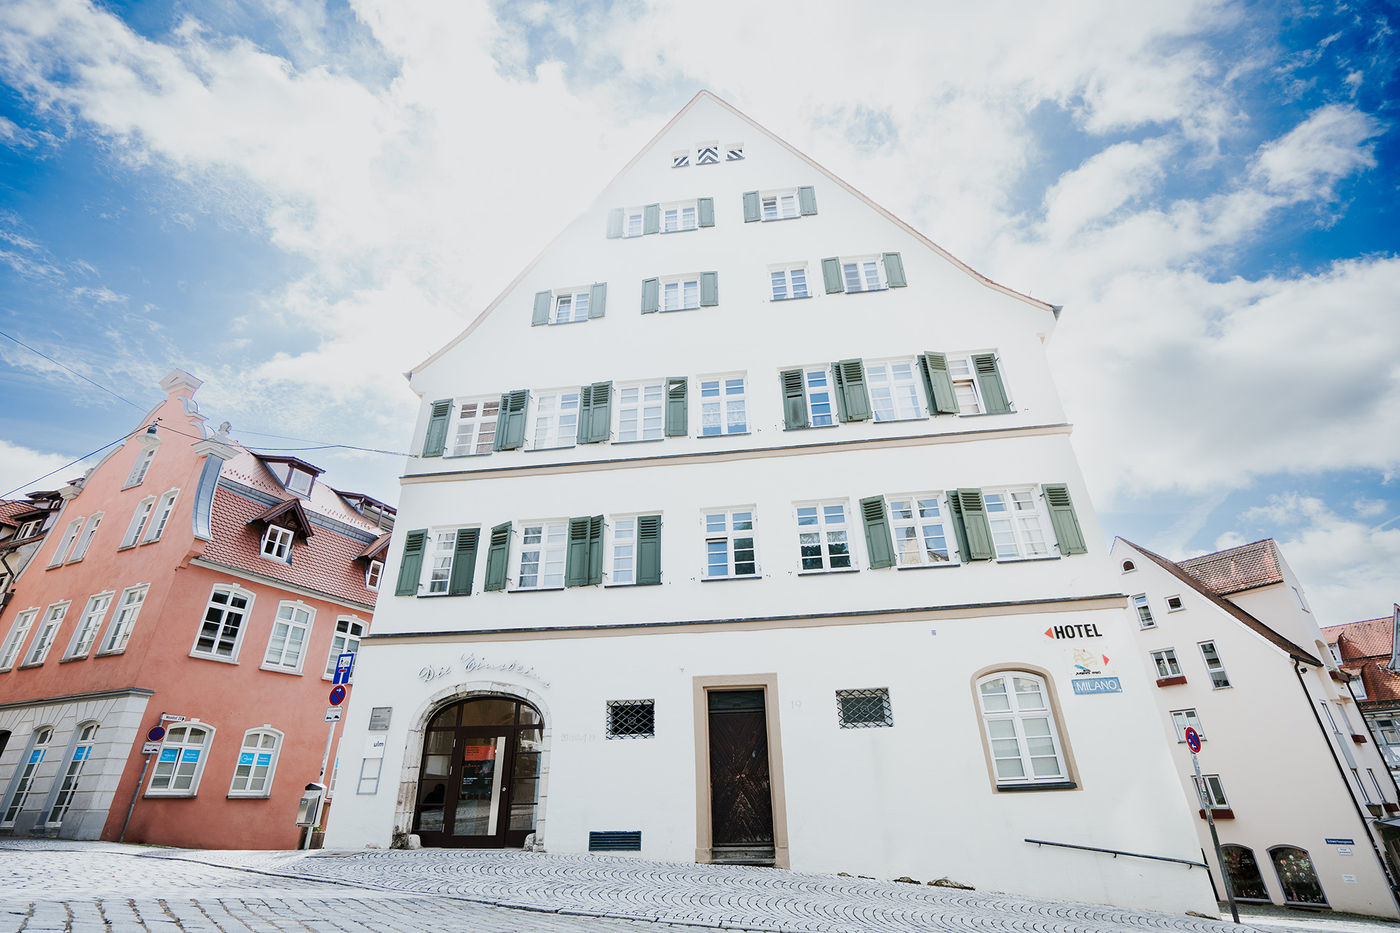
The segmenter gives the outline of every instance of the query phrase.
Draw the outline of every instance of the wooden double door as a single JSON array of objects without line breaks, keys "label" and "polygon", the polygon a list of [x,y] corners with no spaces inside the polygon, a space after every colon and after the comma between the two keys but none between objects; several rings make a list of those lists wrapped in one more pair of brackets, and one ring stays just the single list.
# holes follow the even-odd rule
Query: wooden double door
[{"label": "wooden double door", "polygon": [[712,833],[712,859],[717,862],[770,865],[774,863],[774,827],[765,690],[711,690],[707,695]]},{"label": "wooden double door", "polygon": [[510,697],[476,697],[448,707],[435,714],[426,730],[413,827],[425,846],[460,847],[513,847],[522,845],[537,823],[543,724],[538,712],[526,702]]}]

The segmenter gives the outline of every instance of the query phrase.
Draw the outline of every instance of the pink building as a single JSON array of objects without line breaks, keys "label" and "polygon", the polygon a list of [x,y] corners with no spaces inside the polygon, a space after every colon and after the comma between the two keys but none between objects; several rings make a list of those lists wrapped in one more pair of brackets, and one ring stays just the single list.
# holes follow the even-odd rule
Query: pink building
[{"label": "pink building", "polygon": [[[318,779],[329,727],[323,722],[336,655],[355,650],[369,625],[394,509],[360,494],[340,494],[321,480],[321,470],[297,458],[257,456],[209,427],[192,398],[202,382],[177,369],[160,383],[167,397],[81,482],[65,488],[57,522],[16,582],[0,625],[0,834],[116,840],[143,842],[214,848],[289,848],[298,844],[297,806],[305,785]],[[158,725],[167,731],[147,754],[148,732]]]}]

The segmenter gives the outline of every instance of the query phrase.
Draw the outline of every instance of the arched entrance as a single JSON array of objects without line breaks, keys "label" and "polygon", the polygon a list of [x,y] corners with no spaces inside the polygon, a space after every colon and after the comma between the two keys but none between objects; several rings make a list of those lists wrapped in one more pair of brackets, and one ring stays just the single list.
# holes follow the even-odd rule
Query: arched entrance
[{"label": "arched entrance", "polygon": [[536,826],[543,731],[542,717],[532,705],[511,696],[477,696],[445,707],[432,716],[425,731],[413,830],[426,846],[493,847],[521,846]]}]

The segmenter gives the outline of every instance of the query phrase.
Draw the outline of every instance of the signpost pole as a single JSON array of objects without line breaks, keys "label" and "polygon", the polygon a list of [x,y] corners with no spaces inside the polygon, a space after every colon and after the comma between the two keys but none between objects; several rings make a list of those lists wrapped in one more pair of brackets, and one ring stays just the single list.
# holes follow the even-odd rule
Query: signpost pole
[{"label": "signpost pole", "polygon": [[1192,749],[1191,756],[1199,795],[1200,794],[1213,845],[1228,901],[1232,917],[1234,923],[1239,924],[1239,915],[1231,881],[1226,866],[1212,813],[1208,790],[1205,786],[1196,752]]}]

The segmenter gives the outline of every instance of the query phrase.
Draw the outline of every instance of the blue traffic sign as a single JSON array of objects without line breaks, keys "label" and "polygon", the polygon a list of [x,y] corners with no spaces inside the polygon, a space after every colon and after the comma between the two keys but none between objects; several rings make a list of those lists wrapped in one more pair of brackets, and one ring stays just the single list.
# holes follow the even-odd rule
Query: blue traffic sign
[{"label": "blue traffic sign", "polygon": [[1188,727],[1185,731],[1185,737],[1187,745],[1193,754],[1199,752],[1201,748],[1201,741],[1198,733],[1194,728]]},{"label": "blue traffic sign", "polygon": [[330,703],[334,706],[341,704],[344,700],[346,696],[346,688],[342,685],[335,685],[330,693],[329,698]]},{"label": "blue traffic sign", "polygon": [[164,737],[167,731],[161,726],[158,725],[151,728],[148,733],[147,737],[149,741],[156,742],[161,741]]},{"label": "blue traffic sign", "polygon": [[355,660],[355,653],[347,652],[338,655],[333,681],[335,685],[347,684],[349,683]]}]

